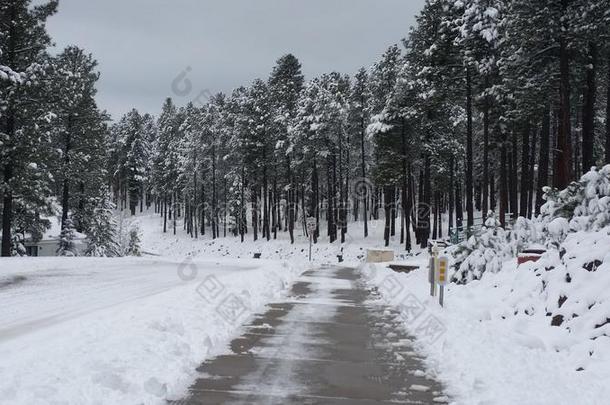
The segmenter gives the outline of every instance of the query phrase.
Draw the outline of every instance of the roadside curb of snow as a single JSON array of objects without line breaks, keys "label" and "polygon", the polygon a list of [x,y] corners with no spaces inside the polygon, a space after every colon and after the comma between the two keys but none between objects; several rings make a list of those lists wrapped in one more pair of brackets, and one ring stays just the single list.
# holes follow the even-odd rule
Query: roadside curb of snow
[{"label": "roadside curb of snow", "polygon": [[[25,258],[11,262],[10,274],[24,274],[29,281],[3,293],[2,298],[19,302],[25,316],[30,316],[27,305],[33,293],[49,301],[48,311],[60,311],[57,322],[26,330],[19,339],[0,340],[0,351],[3,361],[0,370],[0,393],[4,401],[14,404],[49,403],[87,404],[103,398],[103,403],[132,403],[165,404],[167,400],[182,399],[198,376],[197,368],[210,357],[229,351],[228,343],[239,334],[244,323],[267,304],[286,295],[295,279],[309,267],[301,262],[193,258],[190,274],[181,259],[159,257],[151,258],[79,258],[64,259]],[[248,310],[229,322],[222,317],[230,316],[235,306],[221,307],[227,303],[244,302]],[[31,317],[39,314],[40,308],[33,304]],[[5,314],[8,327],[13,321],[9,312]],[[64,313],[71,315],[61,318]]]},{"label": "roadside curb of snow", "polygon": [[[191,384],[195,382],[198,375],[196,369],[205,361],[224,354],[230,353],[229,343],[235,338],[241,335],[245,327],[257,313],[261,312],[270,303],[280,300],[288,295],[294,282],[299,276],[314,266],[308,263],[271,260],[256,260],[257,268],[277,267],[261,276],[265,280],[261,284],[266,286],[256,294],[242,288],[227,287],[227,296],[231,295],[247,300],[247,315],[242,317],[238,324],[228,324],[217,317],[217,321],[227,326],[224,330],[214,336],[210,335],[205,336],[204,340],[205,352],[191,363],[190,369],[162,399],[167,400],[178,400],[183,398]],[[235,262],[253,263],[249,260],[236,259]]]},{"label": "roadside curb of snow", "polygon": [[[528,263],[517,268],[515,259],[504,262],[501,271],[487,274],[481,280],[462,285],[449,284],[445,291],[445,307],[441,309],[436,298],[429,297],[428,273],[423,262],[419,263],[420,269],[407,274],[393,272],[383,264],[361,265],[360,269],[369,287],[375,288],[379,295],[378,302],[401,312],[401,323],[415,339],[413,350],[421,355],[428,375],[442,383],[447,396],[457,403],[466,404],[492,403],[500,405],[520,403],[545,404],[604,404],[609,390],[605,382],[610,374],[608,351],[610,339],[602,336],[594,341],[588,339],[587,330],[574,326],[587,320],[584,314],[575,318],[572,331],[551,325],[551,317],[546,313],[553,304],[557,306],[557,294],[564,293],[568,285],[576,289],[562,307],[571,313],[576,311],[569,306],[570,298],[586,310],[592,299],[599,303],[592,310],[599,309],[602,319],[608,310],[602,306],[606,292],[602,265],[594,273],[582,268],[582,262],[587,262],[596,254],[590,243],[608,240],[588,233],[589,245],[580,238],[575,238],[565,257],[570,258],[570,252],[578,247],[587,254],[577,254],[576,265],[571,268],[572,282],[549,283],[549,276],[562,281],[565,272],[558,268],[550,272],[546,261],[552,259],[550,254],[536,263]],[[420,327],[430,315],[444,325],[445,331],[435,340],[429,339]],[[583,279],[597,279],[595,283],[578,284],[578,274]],[[583,370],[578,370],[581,357],[588,359]],[[547,279],[547,291],[541,291],[542,279]],[[418,316],[412,316],[416,308],[424,308]],[[599,335],[604,331],[601,327],[593,330]],[[595,345],[594,357],[588,350]],[[533,271],[538,266],[544,267],[541,271]]]}]

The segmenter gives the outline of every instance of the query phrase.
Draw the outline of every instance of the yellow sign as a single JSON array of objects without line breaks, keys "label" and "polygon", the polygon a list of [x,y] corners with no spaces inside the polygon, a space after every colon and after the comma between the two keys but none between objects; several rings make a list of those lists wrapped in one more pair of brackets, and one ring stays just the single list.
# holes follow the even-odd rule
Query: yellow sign
[{"label": "yellow sign", "polygon": [[437,280],[438,284],[445,285],[447,281],[447,276],[448,258],[446,257],[440,257],[438,261],[438,265]]}]

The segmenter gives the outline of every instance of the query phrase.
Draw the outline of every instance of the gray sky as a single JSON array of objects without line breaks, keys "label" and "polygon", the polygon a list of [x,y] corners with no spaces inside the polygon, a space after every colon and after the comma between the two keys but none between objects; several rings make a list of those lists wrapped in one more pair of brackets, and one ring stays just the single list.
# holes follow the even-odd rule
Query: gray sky
[{"label": "gray sky", "polygon": [[[240,85],[248,85],[255,78],[267,78],[276,60],[285,53],[293,53],[301,62],[306,79],[333,70],[352,74],[361,66],[370,66],[389,45],[399,42],[407,33],[416,15],[424,5],[423,0],[94,0],[60,0],[59,12],[48,21],[48,29],[59,49],[69,45],[77,45],[92,53],[98,61],[101,74],[97,99],[100,107],[108,110],[115,118],[136,106],[141,112],[158,113],[165,97],[172,96],[179,105],[195,98],[203,90],[228,92]],[[172,81],[188,67],[192,68],[187,76],[193,89],[185,95],[172,94]]]}]

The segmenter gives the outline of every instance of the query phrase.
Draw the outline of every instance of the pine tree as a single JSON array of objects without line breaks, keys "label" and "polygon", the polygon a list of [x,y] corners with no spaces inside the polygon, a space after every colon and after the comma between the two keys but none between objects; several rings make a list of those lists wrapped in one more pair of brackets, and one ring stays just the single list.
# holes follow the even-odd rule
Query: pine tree
[{"label": "pine tree", "polygon": [[473,235],[466,241],[460,244],[454,254],[456,258],[454,266],[456,271],[452,277],[452,281],[460,284],[464,284],[474,280],[479,280],[483,275],[487,271],[495,273],[500,272],[503,261],[512,256],[513,252],[513,247],[508,242],[510,234],[503,229],[500,222],[494,213],[490,212],[479,235]]},{"label": "pine tree", "polygon": [[103,188],[96,202],[88,232],[87,233],[87,244],[85,252],[85,256],[114,257],[119,255],[119,251],[117,229],[117,225],[114,216],[114,212],[116,207],[112,202],[109,193]]},{"label": "pine tree", "polygon": [[302,90],[304,78],[301,72],[301,64],[293,54],[287,54],[278,59],[274,67],[268,82],[270,116],[268,135],[273,146],[274,162],[272,169],[273,184],[272,188],[275,202],[273,203],[274,229],[274,239],[279,225],[279,199],[277,195],[281,186],[286,192],[285,199],[288,204],[288,230],[290,235],[291,243],[294,243],[294,229],[296,218],[296,197],[297,193],[296,176],[292,171],[292,155],[288,151],[288,125],[295,116],[299,94]]},{"label": "pine tree", "polygon": [[80,210],[79,215],[73,215],[72,220],[78,219],[76,226],[79,231],[83,231],[87,221],[82,211],[88,196],[96,195],[105,179],[105,146],[102,140],[105,138],[106,127],[104,122],[107,118],[98,109],[94,99],[96,92],[95,85],[100,75],[95,71],[97,62],[82,50],[75,47],[68,47],[53,60],[54,69],[52,87],[57,99],[53,106],[54,116],[52,132],[55,143],[60,149],[60,154],[57,158],[58,164],[53,176],[61,188],[62,224],[67,219],[70,211]]},{"label": "pine tree", "polygon": [[59,238],[59,246],[57,252],[57,256],[77,256],[78,252],[74,240],[76,231],[72,221],[69,217],[62,221],[63,225]]},{"label": "pine tree", "polygon": [[370,154],[371,147],[369,138],[366,133],[367,126],[370,120],[369,107],[369,102],[370,95],[368,89],[368,72],[362,67],[354,77],[350,94],[348,123],[353,147],[353,154],[360,157],[358,160],[359,164],[356,170],[351,174],[356,178],[360,178],[360,181],[355,185],[361,189],[353,191],[354,197],[354,220],[357,222],[361,203],[362,207],[362,219],[364,223],[364,238],[368,237],[368,222],[370,191],[369,182],[366,181],[368,176],[371,157]]},{"label": "pine tree", "polygon": [[177,205],[178,177],[179,176],[178,167],[180,158],[179,154],[180,136],[179,130],[182,118],[179,114],[170,97],[163,104],[162,112],[157,122],[158,134],[155,145],[155,154],[152,159],[153,165],[152,170],[154,189],[155,193],[161,201],[162,209],[162,214],[164,219],[163,231],[167,233],[167,223],[168,219],[174,219],[174,226]]},{"label": "pine tree", "polygon": [[2,193],[2,241],[0,251],[1,256],[11,256],[16,207],[15,202],[16,196],[27,194],[45,195],[46,191],[32,186],[30,175],[35,175],[38,183],[46,175],[43,164],[37,165],[34,159],[41,154],[49,139],[36,133],[36,125],[49,117],[46,103],[41,102],[41,89],[45,84],[40,80],[48,70],[44,51],[51,41],[45,30],[45,20],[56,12],[57,1],[52,1],[31,7],[31,0],[7,0],[0,3],[0,56],[2,60],[0,79],[0,150],[1,172],[0,177]]}]

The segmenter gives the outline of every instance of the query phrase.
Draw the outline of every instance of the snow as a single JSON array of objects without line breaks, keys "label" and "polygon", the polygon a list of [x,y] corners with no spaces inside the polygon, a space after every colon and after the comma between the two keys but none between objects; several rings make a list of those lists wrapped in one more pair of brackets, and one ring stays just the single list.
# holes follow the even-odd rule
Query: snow
[{"label": "snow", "polygon": [[[394,273],[381,264],[361,266],[370,283],[378,288],[386,302],[402,309],[405,328],[417,337],[417,349],[426,359],[427,371],[445,384],[447,397],[459,404],[606,404],[610,393],[610,303],[610,226],[596,231],[571,232],[558,249],[545,253],[538,262],[528,262],[518,267],[515,258],[503,261],[501,271],[485,273],[481,280],[474,280],[465,285],[450,284],[446,287],[444,309],[439,306],[436,298],[429,297],[427,254],[411,264],[420,264],[420,269],[408,274]],[[421,326],[430,318],[439,321],[438,336]],[[558,322],[557,314],[562,316],[562,324],[553,327],[552,322]],[[563,233],[563,222],[556,227]]]},{"label": "snow", "polygon": [[0,359],[0,402],[15,404],[53,403],[72,404],[109,403],[164,403],[165,399],[179,399],[195,377],[195,369],[207,357],[226,350],[226,344],[249,315],[274,298],[278,298],[302,269],[296,265],[278,261],[257,261],[151,258],[11,258],[0,261]]},{"label": "snow", "polygon": [[568,221],[564,218],[559,217],[552,220],[548,225],[548,230],[552,236],[558,239],[563,239],[567,234],[570,228]]},{"label": "snow", "polygon": [[[306,235],[301,224],[297,224],[294,231],[295,243],[291,245],[288,232],[278,231],[276,241],[272,237],[270,241],[260,239],[255,243],[251,233],[245,235],[245,243],[240,243],[240,238],[230,235],[214,240],[207,234],[198,238],[190,238],[183,229],[181,220],[177,226],[177,235],[173,235],[172,224],[168,220],[168,232],[163,234],[162,229],[163,219],[157,214],[147,213],[132,219],[127,218],[122,227],[128,229],[132,226],[131,221],[136,223],[142,234],[142,251],[147,254],[169,257],[200,256],[220,258],[251,259],[254,253],[261,253],[263,259],[276,260],[287,260],[297,263],[308,261],[309,239]],[[383,236],[383,220],[368,222],[369,238],[363,239],[363,223],[349,223],[345,243],[341,244],[339,240],[330,244],[326,235],[325,223],[321,221],[319,243],[312,246],[312,264],[320,264],[337,263],[337,254],[343,249],[344,264],[357,266],[365,259],[367,249],[394,250],[396,259],[399,260],[419,254],[419,248],[415,248],[412,254],[408,254],[400,243],[399,238],[400,229],[397,229],[397,235],[391,238],[389,247],[384,247]],[[223,233],[222,224],[219,232]]]},{"label": "snow", "polygon": [[[162,233],[162,220],[158,214],[145,213],[134,218],[124,217],[121,227],[128,229],[137,224],[142,233],[143,258],[12,258],[0,260],[0,307],[5,308],[0,315],[0,400],[13,404],[53,403],[72,404],[109,403],[148,404],[163,403],[167,399],[180,399],[194,379],[197,367],[206,359],[228,351],[227,343],[238,334],[248,315],[281,295],[307,265],[309,243],[300,226],[295,229],[296,244],[290,245],[287,232],[278,232],[278,240],[252,242],[250,233],[245,243],[233,236],[212,240],[209,235],[195,239],[186,234],[179,221],[176,236],[169,221],[167,234]],[[364,258],[367,248],[382,248],[383,221],[370,221],[368,241],[362,239],[362,226],[351,225],[345,243],[329,244],[324,234],[313,248],[313,265],[335,264],[341,247],[347,264],[356,265]],[[247,303],[248,311],[229,323],[216,309],[228,296]],[[392,238],[390,247],[395,249],[398,259],[403,257],[398,238]],[[332,303],[331,297],[322,296],[311,299],[318,304]],[[337,286],[325,280],[310,280],[328,288]],[[262,260],[252,260],[254,251],[262,252]],[[53,221],[51,235],[59,229],[59,221]],[[211,298],[221,285],[221,296]]]}]

